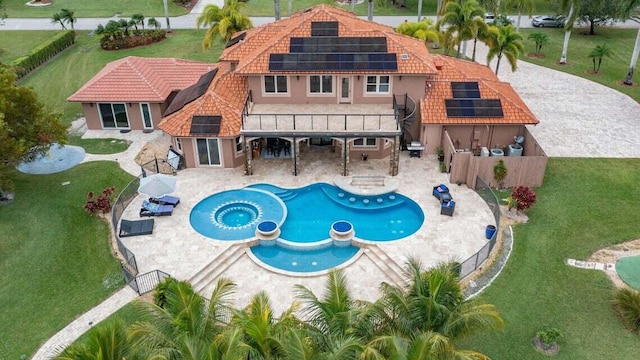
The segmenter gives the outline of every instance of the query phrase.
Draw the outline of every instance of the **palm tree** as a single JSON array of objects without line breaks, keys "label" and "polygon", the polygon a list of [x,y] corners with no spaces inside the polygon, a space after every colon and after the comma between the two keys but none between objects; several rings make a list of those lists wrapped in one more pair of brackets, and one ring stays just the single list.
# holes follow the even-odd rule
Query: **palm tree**
[{"label": "palm tree", "polygon": [[153,27],[154,27],[155,30],[157,30],[161,28],[161,24],[158,20],[153,17],[151,19],[150,17],[147,21],[148,26]]},{"label": "palm tree", "polygon": [[419,22],[405,22],[400,25],[396,28],[396,32],[402,34],[406,35],[423,40],[426,46],[428,41],[438,42],[439,38],[439,33],[435,28],[431,19],[426,18]]},{"label": "palm tree", "polygon": [[562,51],[561,58],[559,62],[561,64],[567,64],[567,58],[568,46],[571,33],[574,23],[579,12],[580,0],[560,0],[561,9],[563,10],[569,9],[568,15],[565,21],[565,25],[564,26],[565,32]]},{"label": "palm tree", "polygon": [[76,360],[80,359],[87,360],[105,360],[138,359],[147,358],[142,356],[138,357],[136,353],[136,349],[133,342],[127,333],[125,324],[120,320],[113,320],[100,325],[90,330],[85,341],[74,343],[56,356],[55,360]]},{"label": "palm tree", "polygon": [[55,13],[52,17],[52,23],[59,23],[64,31],[65,29],[66,31],[66,27],[64,24],[64,20],[62,17],[61,13]]},{"label": "palm tree", "polygon": [[145,18],[143,14],[139,13],[132,15],[131,20],[133,21],[133,25],[136,31],[138,30],[138,29],[137,25],[140,24],[142,28],[143,31],[144,29],[144,20]]},{"label": "palm tree", "polygon": [[131,25],[130,22],[125,19],[119,19],[117,22],[119,26],[122,30],[125,36],[129,36],[129,29]]},{"label": "palm tree", "polygon": [[528,14],[529,18],[531,18],[533,14],[534,10],[534,0],[505,0],[505,7],[510,9],[515,8],[517,9],[518,13],[516,24],[516,31],[519,31],[520,27],[521,18],[523,10]]},{"label": "palm tree", "polygon": [[472,61],[476,61],[476,49],[478,40],[486,41],[489,27],[483,18],[475,17],[471,23],[471,27],[469,29],[470,34],[473,41]]},{"label": "palm tree", "polygon": [[238,334],[226,327],[232,311],[228,301],[235,289],[235,284],[226,279],[222,278],[218,280],[208,305],[203,297],[199,296],[189,284],[183,281],[172,282],[166,287],[164,308],[154,304],[142,303],[141,310],[151,315],[152,321],[135,323],[130,329],[131,337],[136,340],[136,345],[170,359],[219,359],[222,349],[238,353],[242,351],[242,347],[237,346]]},{"label": "palm tree", "polygon": [[59,14],[63,21],[64,21],[70,25],[72,30],[74,30],[74,25],[77,21],[77,18],[74,17],[75,12],[68,9],[61,9]]},{"label": "palm tree", "polygon": [[534,41],[535,42],[536,54],[540,54],[543,46],[549,43],[549,36],[541,32],[535,32],[530,34],[527,38]]},{"label": "palm tree", "polygon": [[522,42],[523,38],[521,34],[515,31],[514,27],[510,25],[505,26],[500,25],[496,26],[491,26],[487,36],[489,50],[487,56],[487,64],[497,56],[497,61],[495,71],[496,75],[498,74],[500,63],[503,56],[505,56],[510,64],[513,72],[517,67],[517,60],[520,54],[524,52],[524,46]]},{"label": "palm tree", "polygon": [[[633,85],[633,80],[632,80],[635,68],[640,52],[640,29],[639,27],[628,71],[623,84],[629,85]],[[640,24],[640,0],[627,0],[627,4],[623,9],[623,18],[627,18],[632,20]]]},{"label": "palm tree", "polygon": [[196,23],[198,29],[202,26],[210,26],[207,31],[203,40],[203,50],[207,50],[212,46],[214,38],[219,35],[223,41],[228,41],[234,33],[251,28],[252,24],[250,19],[240,13],[240,8],[245,5],[237,0],[225,0],[225,5],[221,8],[215,5],[207,5],[204,10],[204,13],[197,18]]},{"label": "palm tree", "polygon": [[448,25],[444,33],[455,34],[454,40],[457,45],[457,52],[456,57],[460,58],[461,50],[460,44],[464,40],[468,40],[472,37],[470,29],[475,18],[478,17],[482,18],[484,15],[484,9],[478,5],[477,0],[468,0],[462,6],[455,2],[449,2],[446,6],[444,15],[442,16],[437,24],[438,29],[444,25]]},{"label": "palm tree", "polygon": [[[589,53],[588,57],[592,58],[594,70],[595,73],[598,73],[602,62],[603,57],[610,57],[613,53],[611,49],[606,44],[598,45]],[[597,60],[597,68],[596,65],[596,58]]]}]

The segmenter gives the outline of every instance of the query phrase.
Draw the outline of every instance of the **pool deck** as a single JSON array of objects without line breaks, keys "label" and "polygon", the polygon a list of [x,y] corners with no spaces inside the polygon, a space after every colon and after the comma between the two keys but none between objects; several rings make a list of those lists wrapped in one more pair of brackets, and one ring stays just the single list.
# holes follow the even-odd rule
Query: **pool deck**
[{"label": "pool deck", "polygon": [[[246,253],[237,251],[230,241],[218,241],[202,236],[190,226],[189,215],[192,208],[202,199],[216,192],[240,188],[257,183],[268,183],[285,188],[295,188],[318,182],[333,183],[333,179],[340,178],[339,167],[331,153],[315,150],[304,154],[301,159],[301,170],[298,176],[291,175],[291,160],[261,159],[254,162],[254,176],[243,176],[243,169],[186,169],[178,173],[177,190],[172,194],[182,199],[171,216],[156,217],[154,234],[122,239],[126,246],[135,254],[140,273],[158,269],[164,271],[181,280],[191,280],[205,297],[209,297],[217,279],[203,279],[199,271],[220,263],[225,267],[225,254],[234,254],[222,274],[239,285],[235,295],[237,307],[246,305],[252,296],[263,290],[270,296],[274,310],[278,315],[294,301],[294,285],[301,284],[311,289],[318,295],[322,294],[326,276],[289,276],[271,272],[255,264]],[[436,157],[410,158],[408,152],[401,152],[397,192],[410,197],[419,204],[425,215],[425,223],[415,234],[400,240],[377,244],[382,253],[376,249],[362,251],[362,255],[344,268],[352,298],[373,301],[379,296],[378,288],[381,281],[394,282],[394,277],[380,261],[404,265],[409,255],[419,258],[426,267],[448,260],[465,260],[486,244],[485,225],[495,223],[490,209],[474,191],[463,185],[448,184],[446,175],[439,172]],[[388,159],[362,161],[358,159],[350,162],[350,175],[387,175]],[[433,186],[446,183],[456,203],[456,211],[453,217],[440,215],[440,204],[431,194]],[[122,219],[138,219],[139,205],[145,197],[140,194],[124,212]]]}]

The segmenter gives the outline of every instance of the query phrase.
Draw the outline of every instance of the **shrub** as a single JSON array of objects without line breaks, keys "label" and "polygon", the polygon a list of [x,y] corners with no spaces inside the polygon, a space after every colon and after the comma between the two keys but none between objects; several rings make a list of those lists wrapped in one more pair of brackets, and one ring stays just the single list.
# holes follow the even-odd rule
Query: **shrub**
[{"label": "shrub", "polygon": [[56,55],[75,43],[75,32],[71,30],[61,32],[31,50],[29,54],[18,58],[11,64],[15,70],[16,74],[19,79],[26,75],[49,59]]},{"label": "shrub", "polygon": [[525,210],[531,207],[536,201],[536,194],[530,187],[524,186],[517,186],[512,190],[511,198],[515,203],[516,208],[520,211]]},{"label": "shrub", "polygon": [[111,197],[115,191],[115,187],[106,187],[102,192],[97,198],[92,190],[87,195],[87,200],[84,206],[85,211],[86,211],[92,215],[99,213],[105,214],[111,210]]},{"label": "shrub", "polygon": [[494,172],[494,179],[499,183],[500,183],[506,178],[507,174],[507,169],[503,161],[504,160],[499,160],[494,166],[493,170]]},{"label": "shrub", "polygon": [[536,335],[543,345],[549,347],[558,342],[562,337],[562,335],[559,329],[550,327],[546,327],[538,331]]},{"label": "shrub", "polygon": [[621,288],[616,291],[612,304],[614,309],[622,321],[629,330],[640,335],[640,292],[629,288]]}]

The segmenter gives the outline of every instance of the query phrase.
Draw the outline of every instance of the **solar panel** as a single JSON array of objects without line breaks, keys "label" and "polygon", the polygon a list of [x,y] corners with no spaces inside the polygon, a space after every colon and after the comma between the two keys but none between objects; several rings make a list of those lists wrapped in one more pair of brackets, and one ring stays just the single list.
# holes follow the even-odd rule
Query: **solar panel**
[{"label": "solar panel", "polygon": [[396,54],[392,53],[322,53],[318,54],[302,53],[294,53],[292,54],[270,54],[269,67],[269,71],[309,71],[322,70],[341,71],[364,70],[397,71],[397,59]]},{"label": "solar panel", "polygon": [[445,99],[446,112],[448,117],[503,117],[503,112],[500,99],[477,99]]},{"label": "solar panel", "polygon": [[387,53],[387,41],[385,37],[348,37],[326,36],[320,36],[316,37],[291,37],[289,53],[370,53],[374,52]]},{"label": "solar panel", "polygon": [[220,125],[222,117],[220,116],[193,116],[190,130],[190,134],[197,134],[218,135],[220,129]]},{"label": "solar panel", "polygon": [[246,36],[246,32],[243,33],[230,39],[225,46],[225,48],[228,48],[234,45],[243,40]]},{"label": "solar panel", "polygon": [[311,22],[311,36],[338,36],[338,22],[332,21],[328,22]]},{"label": "solar panel", "polygon": [[186,105],[191,102],[195,100],[204,94],[215,76],[218,70],[217,68],[202,75],[196,83],[180,91],[175,97],[163,115],[165,116],[169,115],[181,109]]},{"label": "solar panel", "polygon": [[480,98],[480,93],[478,85],[478,82],[452,82],[451,85],[453,96],[453,98]]}]

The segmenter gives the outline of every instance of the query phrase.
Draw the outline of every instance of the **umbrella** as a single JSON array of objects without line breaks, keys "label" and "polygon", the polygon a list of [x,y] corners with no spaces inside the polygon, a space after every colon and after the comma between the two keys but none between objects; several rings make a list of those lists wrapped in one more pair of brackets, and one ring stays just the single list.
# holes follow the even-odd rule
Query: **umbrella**
[{"label": "umbrella", "polygon": [[161,197],[175,191],[176,181],[175,176],[170,176],[162,174],[156,174],[141,178],[139,187],[137,192],[145,194],[151,197]]}]

